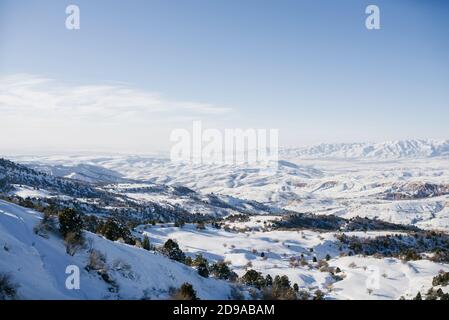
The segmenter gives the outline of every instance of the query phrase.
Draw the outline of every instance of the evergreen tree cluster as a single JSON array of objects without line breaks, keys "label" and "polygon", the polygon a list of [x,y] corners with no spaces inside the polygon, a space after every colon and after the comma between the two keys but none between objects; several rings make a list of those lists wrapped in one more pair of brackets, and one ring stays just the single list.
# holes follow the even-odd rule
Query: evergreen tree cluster
[{"label": "evergreen tree cluster", "polygon": [[223,261],[219,261],[211,266],[211,272],[215,277],[219,279],[226,280],[234,281],[238,278],[237,274],[230,269],[227,263]]},{"label": "evergreen tree cluster", "polygon": [[96,232],[104,236],[108,239],[113,241],[122,240],[126,243],[133,245],[135,244],[135,240],[134,240],[128,227],[125,226],[112,218],[108,218],[105,222],[99,222]]},{"label": "evergreen tree cluster", "polygon": [[174,241],[172,239],[168,239],[165,243],[161,251],[165,255],[171,259],[179,262],[184,263],[186,259],[184,252],[180,249],[178,244]]},{"label": "evergreen tree cluster", "polygon": [[443,272],[445,271],[441,272],[436,276],[433,278],[432,285],[435,286],[447,286],[449,283],[449,272]]},{"label": "evergreen tree cluster", "polygon": [[80,214],[73,209],[68,208],[59,213],[59,230],[62,236],[65,238],[70,234],[76,239],[80,239],[82,237],[83,221]]}]

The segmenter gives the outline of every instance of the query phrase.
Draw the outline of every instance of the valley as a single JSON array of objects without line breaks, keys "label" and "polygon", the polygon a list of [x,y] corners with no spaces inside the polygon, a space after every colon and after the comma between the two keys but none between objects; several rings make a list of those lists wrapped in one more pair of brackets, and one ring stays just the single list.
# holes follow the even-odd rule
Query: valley
[{"label": "valley", "polygon": [[[19,285],[18,293],[22,298],[107,299],[166,299],[187,279],[201,299],[237,299],[259,299],[276,294],[277,298],[372,299],[413,299],[418,292],[432,296],[432,290],[442,289],[438,297],[443,297],[447,288],[431,285],[435,277],[449,271],[449,161],[446,142],[409,141],[374,145],[363,144],[324,146],[302,149],[281,150],[281,158],[273,170],[247,165],[219,165],[172,162],[164,157],[127,155],[41,156],[8,156],[0,162],[1,227],[0,244],[9,250],[0,250],[0,271],[11,275]],[[83,218],[85,243],[73,256],[65,254],[64,243],[55,228],[47,235],[33,232],[33,228],[48,215],[54,219],[65,210],[75,210]],[[69,293],[62,288],[63,264],[87,265],[91,254],[96,250],[103,252],[108,276],[106,281],[91,271],[82,272],[82,282],[95,287],[97,281],[103,282],[103,289]],[[287,277],[288,285],[282,293],[267,292],[271,279]],[[37,268],[41,282],[34,284],[23,268],[25,263]],[[131,278],[117,269],[116,259],[125,261],[133,271]],[[157,272],[165,285],[153,283],[150,289],[147,279],[152,279],[148,272]],[[180,247],[175,259],[164,249],[172,241]],[[105,226],[118,225],[122,236],[113,236],[105,230]],[[207,290],[217,280],[222,289],[215,292]],[[160,265],[151,271],[140,266],[156,264]],[[31,286],[44,287],[47,291],[33,292]],[[110,292],[109,279],[118,286]]]}]

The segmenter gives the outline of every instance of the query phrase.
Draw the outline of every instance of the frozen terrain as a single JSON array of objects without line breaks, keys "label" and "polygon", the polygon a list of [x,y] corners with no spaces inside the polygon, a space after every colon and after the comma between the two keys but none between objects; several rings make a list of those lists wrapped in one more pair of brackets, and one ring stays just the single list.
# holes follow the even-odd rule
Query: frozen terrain
[{"label": "frozen terrain", "polygon": [[[63,207],[73,207],[85,214],[104,219],[111,216],[134,226],[133,235],[141,239],[147,235],[152,245],[161,246],[169,239],[175,239],[183,251],[193,259],[199,253],[212,263],[225,260],[240,277],[252,268],[264,275],[285,275],[302,290],[312,293],[318,289],[323,291],[327,299],[410,299],[432,287],[432,279],[441,271],[449,271],[446,258],[432,259],[436,252],[449,250],[446,234],[449,230],[449,141],[409,140],[374,144],[366,143],[329,145],[281,150],[280,161],[273,163],[275,170],[249,165],[222,165],[175,163],[163,157],[126,155],[40,156],[7,156],[15,162],[0,160],[0,193],[4,199],[25,205],[44,207],[55,203]],[[162,255],[118,242],[113,242],[93,233],[85,232],[88,245],[73,256],[67,255],[62,238],[54,234],[44,238],[35,234],[32,227],[42,219],[40,213],[0,200],[0,272],[8,273],[20,285],[19,298],[43,299],[167,299],[170,288],[179,287],[184,281],[191,283],[201,299],[226,299],[232,297],[233,283],[199,276],[195,269],[173,261]],[[360,239],[379,239],[397,245],[409,246],[420,255],[419,259],[404,259],[404,246],[396,252],[383,252],[378,242],[370,243],[355,253],[339,238],[343,235]],[[98,275],[84,269],[92,249],[102,251],[107,259],[109,273],[115,284],[114,289]],[[65,267],[72,264],[79,266],[83,285],[79,291],[68,291],[64,285]],[[296,213],[313,227],[274,227],[276,222]],[[432,245],[425,244],[429,235],[422,230],[443,232]],[[359,222],[359,217],[366,218],[359,229],[345,229],[341,226]],[[195,222],[205,220],[205,228],[198,228]],[[387,229],[401,224],[411,229]],[[225,224],[220,229],[213,225],[217,221]],[[249,219],[226,219],[235,215]],[[378,225],[388,228],[362,229]],[[186,223],[175,226],[174,221]],[[349,230],[378,230],[353,232]],[[419,228],[420,238],[414,233]]]},{"label": "frozen terrain", "polygon": [[[352,256],[342,256],[335,233],[321,233],[307,230],[303,231],[281,231],[277,230],[265,231],[261,229],[270,221],[280,217],[257,216],[246,222],[229,223],[230,227],[249,228],[244,232],[234,232],[214,229],[209,227],[204,230],[199,230],[192,225],[177,228],[169,225],[155,226],[141,226],[136,230],[150,237],[150,241],[161,244],[169,238],[176,239],[184,251],[194,257],[199,254],[212,261],[228,260],[238,274],[243,275],[248,269],[255,269],[265,275],[287,275],[292,283],[297,283],[300,289],[311,291],[319,289],[326,293],[327,299],[398,299],[402,297],[409,299],[415,297],[418,291],[425,292],[431,287],[432,279],[440,270],[449,271],[449,265],[437,263],[426,260],[404,262],[396,258],[375,258],[358,255]],[[327,268],[320,267],[327,254],[331,257],[328,263],[330,268],[340,267],[341,272],[337,274],[344,279],[335,279]],[[390,234],[389,232],[347,232],[348,236],[355,235],[362,238]],[[304,265],[297,262],[301,254],[304,258]],[[315,256],[318,262],[312,262]]]},{"label": "frozen terrain", "polygon": [[[195,270],[157,254],[142,249],[117,242],[112,242],[94,234],[86,233],[87,241],[87,247],[79,250],[74,256],[68,255],[63,241],[59,236],[53,235],[45,238],[34,233],[33,228],[42,219],[40,214],[32,210],[20,207],[0,200],[0,272],[11,275],[13,282],[19,285],[18,290],[18,298],[24,299],[169,299],[169,288],[177,288],[184,282],[191,283],[201,299],[227,299],[230,295],[230,285],[222,281],[200,277]],[[108,273],[114,283],[106,283],[96,272],[89,272],[84,269],[88,262],[89,252],[93,249],[105,254],[108,269]],[[65,285],[67,276],[66,269],[69,265],[74,265],[80,268],[80,290],[68,290]]]},{"label": "frozen terrain", "polygon": [[[356,216],[376,218],[395,223],[411,224],[428,229],[449,230],[449,141],[409,140],[372,144],[351,144],[323,145],[307,148],[282,150],[276,171],[266,170],[247,165],[216,165],[181,163],[175,163],[163,158],[136,156],[83,156],[17,157],[13,159],[39,169],[43,166],[56,175],[81,177],[87,164],[90,170],[98,168],[97,173],[88,176],[96,176],[102,182],[113,176],[123,179],[139,180],[166,185],[182,185],[204,194],[211,193],[235,197],[239,199],[252,200],[274,207],[301,212],[309,212],[317,214],[332,214],[349,218]],[[106,178],[100,175],[106,171]],[[65,166],[66,170],[60,170],[61,166]],[[144,198],[151,195],[139,195]],[[49,170],[52,166],[57,169]]]},{"label": "frozen terrain", "polygon": [[[270,216],[255,216],[246,222],[231,222],[228,227],[248,230],[237,232],[218,230],[208,226],[203,230],[199,230],[193,225],[188,224],[181,228],[166,224],[151,226],[142,225],[136,229],[136,234],[148,235],[152,244],[161,244],[170,238],[177,240],[183,250],[192,257],[201,254],[212,262],[222,260],[229,261],[233,269],[241,276],[250,268],[269,275],[286,275],[303,290],[313,291],[320,288],[328,299],[398,299],[402,297],[409,299],[415,296],[418,291],[425,292],[431,287],[432,278],[441,271],[449,271],[449,266],[425,260],[405,262],[395,258],[379,258],[360,256],[341,256],[340,245],[334,233],[322,233],[311,231],[264,231],[260,229],[280,217]],[[67,254],[63,241],[55,234],[45,237],[35,234],[33,228],[42,219],[41,214],[0,200],[0,272],[11,275],[13,282],[18,285],[18,297],[22,299],[167,299],[171,288],[179,287],[183,282],[191,283],[201,299],[227,299],[231,297],[232,283],[200,277],[194,269],[173,261],[161,255],[118,242],[112,242],[94,234],[86,233],[87,245],[72,256]],[[91,250],[96,250],[104,254],[110,278],[107,282],[94,272],[85,270]],[[81,290],[68,290],[65,286],[67,266],[79,266],[81,274]],[[355,232],[346,234],[366,238],[389,234],[389,232]],[[340,268],[339,279],[333,277],[329,270],[336,267]],[[307,264],[291,263],[302,254]],[[327,268],[323,269],[322,262],[326,255],[330,257]],[[313,262],[312,257],[317,257],[319,262]]]}]

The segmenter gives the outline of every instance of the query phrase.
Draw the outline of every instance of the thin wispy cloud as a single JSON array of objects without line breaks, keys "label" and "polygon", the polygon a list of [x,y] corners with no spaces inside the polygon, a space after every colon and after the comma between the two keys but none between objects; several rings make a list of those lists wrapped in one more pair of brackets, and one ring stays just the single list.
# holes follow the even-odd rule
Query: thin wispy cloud
[{"label": "thin wispy cloud", "polygon": [[0,150],[11,150],[11,152],[24,152],[28,150],[89,150],[93,151],[104,150],[119,152],[137,152],[164,149],[169,145],[170,131],[178,127],[190,127],[192,120],[201,119],[205,120],[228,114],[230,109],[205,103],[171,99],[159,93],[144,90],[126,83],[94,83],[79,85],[60,81],[42,76],[26,74],[17,74],[0,77]]},{"label": "thin wispy cloud", "polygon": [[117,121],[131,123],[141,123],[162,116],[166,117],[170,114],[187,117],[192,116],[202,116],[223,114],[229,112],[229,108],[219,107],[212,104],[188,101],[181,101],[169,99],[158,93],[146,91],[126,84],[102,84],[72,85],[37,75],[19,74],[20,75],[4,76],[0,78],[0,116],[33,119],[40,120],[44,119],[48,120],[75,119],[98,123],[105,122],[112,123]]}]

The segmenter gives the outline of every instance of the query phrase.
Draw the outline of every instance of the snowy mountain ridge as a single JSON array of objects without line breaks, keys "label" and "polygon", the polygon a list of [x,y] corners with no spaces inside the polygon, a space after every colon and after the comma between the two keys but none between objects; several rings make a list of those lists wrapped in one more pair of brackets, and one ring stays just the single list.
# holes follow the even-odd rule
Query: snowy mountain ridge
[{"label": "snowy mountain ridge", "polygon": [[[114,171],[91,165],[87,166],[79,165],[75,168],[88,168],[91,181],[74,179],[64,176],[65,170],[62,171],[62,177],[54,174],[60,172],[60,167],[54,168],[45,166],[52,175],[36,170],[41,166],[35,164],[36,169],[4,159],[0,159],[0,196],[12,197],[18,197],[22,199],[37,198],[43,204],[56,203],[64,207],[75,207],[86,212],[104,215],[110,215],[112,211],[114,215],[128,221],[134,219],[141,221],[148,219],[156,219],[165,221],[184,220],[188,221],[213,216],[219,217],[235,213],[248,214],[264,214],[279,213],[281,210],[275,206],[266,205],[253,200],[239,199],[231,196],[197,192],[179,184],[167,185],[143,181],[134,181],[122,178],[117,178],[121,181],[129,181],[129,183],[117,183],[105,184],[107,177],[120,177]],[[102,174],[106,172],[107,176]]]},{"label": "snowy mountain ridge", "polygon": [[440,157],[449,156],[449,140],[427,140],[411,139],[407,140],[390,141],[377,143],[349,143],[327,144],[321,144],[309,147],[293,148],[285,148],[280,151],[281,158],[304,158],[308,159],[319,158],[344,159],[390,159]]}]

